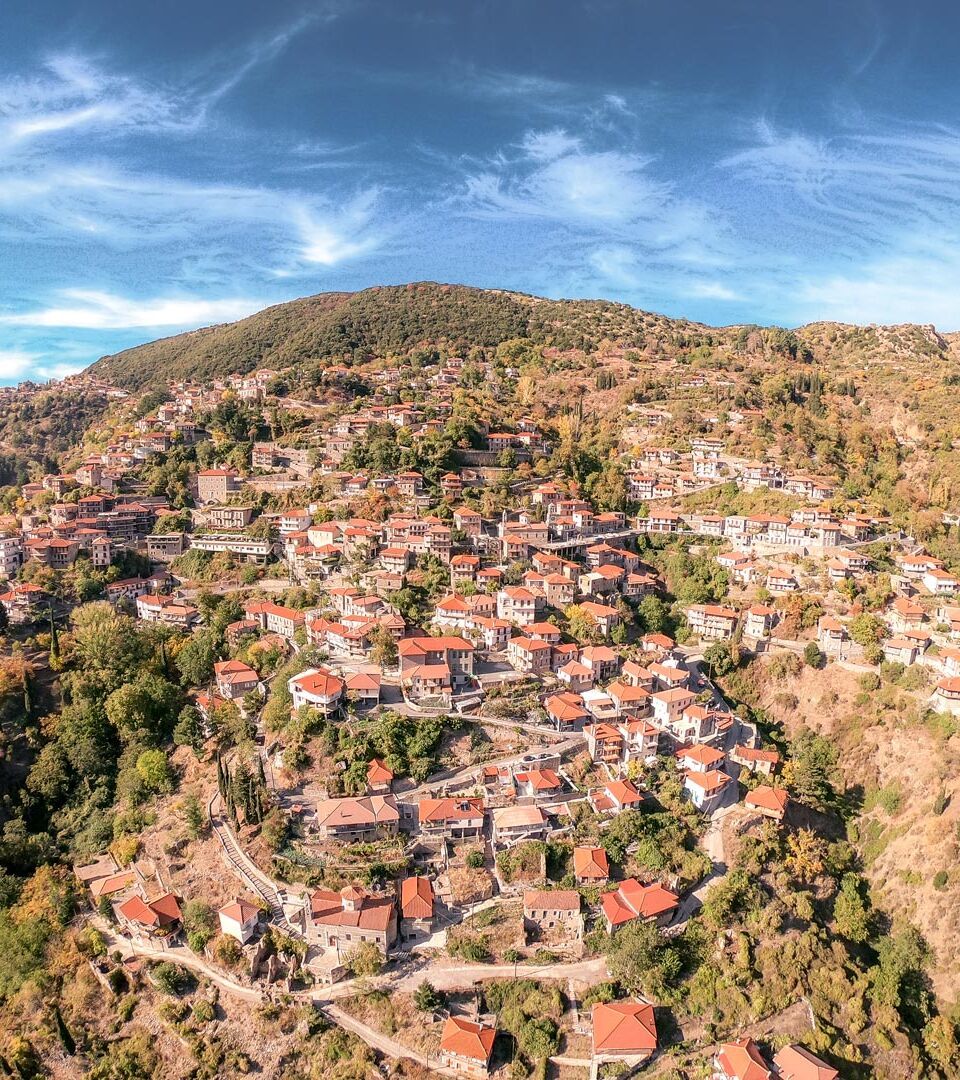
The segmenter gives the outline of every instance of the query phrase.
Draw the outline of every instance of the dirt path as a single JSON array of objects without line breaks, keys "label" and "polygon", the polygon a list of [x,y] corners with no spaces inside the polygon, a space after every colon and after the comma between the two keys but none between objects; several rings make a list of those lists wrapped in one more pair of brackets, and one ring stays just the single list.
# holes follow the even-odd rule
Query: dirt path
[{"label": "dirt path", "polygon": [[259,988],[244,985],[233,979],[184,946],[171,946],[167,948],[154,948],[141,943],[135,944],[125,937],[116,933],[101,919],[90,920],[102,934],[111,951],[115,950],[121,952],[124,957],[145,957],[158,962],[167,961],[178,964],[205,977],[222,989],[244,1000],[258,1002],[265,997]]},{"label": "dirt path", "polygon": [[337,1006],[331,1004],[321,1007],[322,1012],[337,1025],[361,1038],[369,1046],[392,1059],[409,1058],[432,1072],[441,1073],[445,1075],[456,1075],[453,1071],[446,1068],[437,1060],[422,1054],[358,1020]]},{"label": "dirt path", "polygon": [[721,809],[713,815],[700,842],[700,846],[711,859],[713,866],[710,873],[683,899],[679,907],[676,920],[671,924],[670,930],[680,929],[702,906],[705,898],[712,887],[727,874],[728,870],[724,845],[723,826],[725,818],[736,808],[736,804]]},{"label": "dirt path", "polygon": [[397,991],[412,993],[425,978],[438,989],[451,990],[464,989],[484,980],[509,977],[545,979],[593,985],[608,978],[605,959],[601,958],[536,967],[520,964],[473,964],[447,965],[438,960],[426,965],[415,973],[401,977],[393,985]]}]

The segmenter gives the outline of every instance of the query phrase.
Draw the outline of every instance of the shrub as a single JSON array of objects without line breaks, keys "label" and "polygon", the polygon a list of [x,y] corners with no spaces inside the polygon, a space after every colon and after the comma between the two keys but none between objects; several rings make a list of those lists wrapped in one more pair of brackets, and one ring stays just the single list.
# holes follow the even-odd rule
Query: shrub
[{"label": "shrub", "polygon": [[940,890],[945,889],[949,881],[949,876],[948,872],[944,870],[940,870],[933,876],[933,885],[935,889]]},{"label": "shrub", "polygon": [[820,649],[816,642],[810,641],[805,647],[803,656],[806,664],[811,667],[818,669],[823,667],[826,659],[824,654]]},{"label": "shrub", "polygon": [[385,957],[378,947],[369,942],[363,942],[356,946],[345,958],[345,964],[355,977],[370,977],[379,973],[385,961]]},{"label": "shrub", "polygon": [[117,1008],[118,1019],[123,1023],[128,1022],[132,1017],[138,1001],[136,994],[130,993],[120,1001]]},{"label": "shrub", "polygon": [[161,1003],[158,1009],[159,1016],[166,1022],[174,1025],[182,1023],[190,1013],[189,1007],[184,1001],[166,1001]]},{"label": "shrub", "polygon": [[240,960],[242,956],[242,950],[238,941],[231,936],[221,934],[216,940],[213,947],[214,957],[221,964],[226,967],[234,967]]},{"label": "shrub", "polygon": [[151,976],[155,986],[163,993],[170,995],[177,995],[187,992],[195,983],[195,979],[187,970],[173,963],[165,961],[159,964],[153,969]]},{"label": "shrub", "polygon": [[447,950],[451,956],[458,956],[469,962],[483,962],[490,958],[489,942],[484,935],[471,935],[465,932],[461,932],[453,936],[448,933],[447,942]]},{"label": "shrub", "polygon": [[485,860],[484,853],[479,850],[471,850],[466,858],[466,865],[472,869],[482,869],[485,864]]},{"label": "shrub", "polygon": [[413,995],[413,1001],[416,1008],[423,1012],[434,1012],[445,1005],[446,996],[435,988],[429,981],[425,980],[419,984]]},{"label": "shrub", "polygon": [[204,1024],[211,1022],[215,1016],[215,1010],[213,1005],[208,999],[201,999],[194,1003],[192,1014],[192,1019],[195,1023]]}]

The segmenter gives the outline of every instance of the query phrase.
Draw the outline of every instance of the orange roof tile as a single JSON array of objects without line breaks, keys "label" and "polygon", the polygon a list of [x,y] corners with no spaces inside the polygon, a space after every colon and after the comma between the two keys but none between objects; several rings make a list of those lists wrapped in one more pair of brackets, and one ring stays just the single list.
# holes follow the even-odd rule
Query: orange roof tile
[{"label": "orange roof tile", "polygon": [[615,1052],[628,1053],[655,1050],[657,1046],[657,1037],[653,1006],[645,1003],[626,1001],[594,1004],[592,1011],[594,1054]]}]

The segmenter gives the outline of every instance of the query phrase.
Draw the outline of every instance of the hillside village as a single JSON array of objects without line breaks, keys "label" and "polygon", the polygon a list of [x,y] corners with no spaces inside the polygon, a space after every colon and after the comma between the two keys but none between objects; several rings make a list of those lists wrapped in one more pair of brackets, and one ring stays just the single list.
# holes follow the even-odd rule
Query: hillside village
[{"label": "hillside village", "polygon": [[[841,674],[868,694],[888,685],[949,739],[960,716],[960,547],[950,506],[874,497],[901,482],[911,466],[905,450],[890,484],[867,471],[898,459],[893,440],[937,460],[938,447],[870,419],[848,373],[823,377],[809,356],[772,388],[762,345],[741,336],[741,349],[690,343],[701,362],[622,348],[532,350],[528,343],[320,361],[311,371],[266,367],[204,380],[179,377],[145,393],[83,373],[59,390],[102,394],[105,412],[60,466],[8,489],[0,522],[0,598],[10,693],[36,722],[29,752],[11,739],[9,761],[68,836],[64,854],[90,970],[105,990],[172,980],[171,962],[216,988],[221,1008],[309,1003],[385,1060],[407,1059],[436,1074],[608,1077],[631,1074],[745,1080],[958,1074],[954,1022],[929,993],[919,1020],[906,986],[928,960],[903,958],[912,932],[873,909],[837,763],[811,726],[782,724],[747,686],[752,671],[782,682],[781,712],[792,681]],[[121,763],[137,781],[115,784],[121,815],[75,790],[76,736],[44,715],[102,693]],[[857,477],[817,430],[829,406],[872,463]],[[562,405],[563,357],[592,390]],[[132,641],[150,675],[118,666]],[[804,424],[811,453],[790,442]],[[752,348],[762,375],[744,378]],[[38,804],[23,803],[23,820],[39,820]],[[633,377],[643,392],[615,395]],[[16,817],[8,781],[4,819]],[[535,367],[553,365],[538,391]],[[955,867],[936,886],[955,889]]]}]

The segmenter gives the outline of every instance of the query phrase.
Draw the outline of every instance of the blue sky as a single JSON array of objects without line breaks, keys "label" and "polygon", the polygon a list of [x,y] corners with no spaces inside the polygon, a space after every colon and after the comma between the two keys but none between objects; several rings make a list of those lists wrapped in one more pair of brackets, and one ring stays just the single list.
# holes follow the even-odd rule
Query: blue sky
[{"label": "blue sky", "polygon": [[315,292],[426,279],[508,288],[557,297],[604,297],[709,322],[913,321],[960,329],[960,77],[955,56],[960,16],[957,4],[804,0],[621,0],[388,0],[365,2],[66,0],[56,5],[9,0],[0,9],[0,383],[63,374],[117,349]]}]

